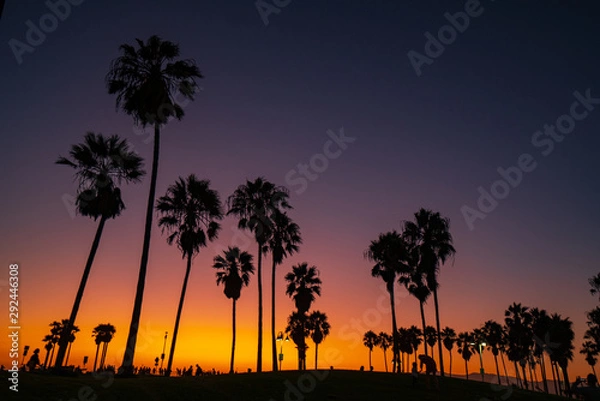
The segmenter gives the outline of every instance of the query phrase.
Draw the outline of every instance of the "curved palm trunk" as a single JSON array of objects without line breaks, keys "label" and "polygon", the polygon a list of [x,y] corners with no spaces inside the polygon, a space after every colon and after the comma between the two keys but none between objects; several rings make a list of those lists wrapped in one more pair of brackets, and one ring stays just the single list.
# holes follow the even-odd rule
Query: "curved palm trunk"
[{"label": "curved palm trunk", "polygon": [[453,351],[449,350],[450,363],[449,370],[449,374],[451,378],[452,376],[452,352]]},{"label": "curved palm trunk", "polygon": [[276,338],[275,317],[275,293],[276,285],[275,287],[276,275],[276,264],[273,256],[272,272],[271,285],[271,339],[272,347],[272,369],[274,372],[278,371],[277,350]]},{"label": "curved palm trunk", "polygon": [[497,355],[493,353],[495,365],[497,373],[498,383],[500,386],[501,384],[501,377],[498,362]]},{"label": "curved palm trunk", "polygon": [[44,369],[48,368],[47,367],[47,365],[49,357],[49,351],[50,353],[49,349],[46,349],[46,354],[44,364]]},{"label": "curved palm trunk", "polygon": [[386,351],[385,348],[383,351],[384,355],[384,362],[386,373],[388,372],[388,367],[387,360]]},{"label": "curved palm trunk", "polygon": [[235,353],[236,335],[236,299],[233,299],[232,314],[232,348],[231,353],[230,368],[229,372],[230,374],[234,372],[234,357]]},{"label": "curved palm trunk", "polygon": [[256,372],[262,372],[262,353],[263,321],[263,314],[262,291],[262,245],[260,242],[258,245],[258,258],[257,269],[258,291],[258,334],[257,365]]},{"label": "curved palm trunk", "polygon": [[[421,320],[423,329],[423,338],[424,352],[427,357],[428,355],[428,349],[425,335],[426,323],[423,303],[420,299],[419,301],[420,307]],[[433,349],[432,347],[432,351],[433,353]]]},{"label": "curved palm trunk", "polygon": [[510,386],[510,382],[509,377],[508,375],[503,352],[501,352],[501,359],[505,376],[506,382],[508,386]]},{"label": "curved palm trunk", "polygon": [[[72,342],[69,342],[68,349],[67,347],[67,352],[65,362],[65,366],[68,366],[68,362],[70,355],[71,348],[72,346]],[[60,353],[60,349],[59,347],[59,351]],[[57,355],[57,359],[58,361],[58,357]],[[57,366],[56,364],[55,366]]]},{"label": "curved palm trunk", "polygon": [[124,375],[133,375],[133,363],[143,299],[148,260],[155,199],[157,177],[159,157],[160,139],[160,127],[159,123],[155,123],[154,130],[154,140],[153,161],[145,222],[144,236],[141,260],[134,304],[124,356],[120,373]]},{"label": "curved palm trunk", "polygon": [[394,361],[396,361],[394,365],[394,373],[400,373],[399,365],[400,359],[398,342],[397,333],[397,326],[395,309],[394,290],[394,284],[392,281],[392,285],[388,289],[390,296],[391,309],[392,319],[392,327],[393,349]]},{"label": "curved palm trunk", "polygon": [[316,343],[315,344],[315,370],[319,369],[318,368],[318,345],[320,344]]},{"label": "curved palm trunk", "polygon": [[543,351],[539,358],[540,362],[540,368],[543,384],[545,393],[549,393],[548,388],[547,379]]},{"label": "curved palm trunk", "polygon": [[[440,328],[439,310],[438,301],[437,288],[434,287],[433,292],[436,322],[437,338],[439,358],[439,367],[440,375],[444,378],[444,370],[443,361],[441,333]],[[432,353],[433,355],[433,348]]]},{"label": "curved palm trunk", "polygon": [[187,261],[186,271],[185,275],[179,302],[173,334],[168,363],[165,375],[170,376],[176,344],[180,320],[187,287],[189,277],[192,263],[191,254],[188,254]]},{"label": "curved palm trunk", "polygon": [[62,366],[68,344],[68,340],[72,331],[73,326],[75,322],[86,285],[91,269],[100,241],[105,223],[107,218],[103,216],[100,220],[96,232],[84,270],[72,309],[69,319],[67,327],[65,327],[58,342],[59,346],[54,367],[58,367]]},{"label": "curved palm trunk", "polygon": [[93,368],[93,372],[97,371],[96,370],[98,357],[100,345],[100,343],[98,343],[97,346],[95,357]]}]

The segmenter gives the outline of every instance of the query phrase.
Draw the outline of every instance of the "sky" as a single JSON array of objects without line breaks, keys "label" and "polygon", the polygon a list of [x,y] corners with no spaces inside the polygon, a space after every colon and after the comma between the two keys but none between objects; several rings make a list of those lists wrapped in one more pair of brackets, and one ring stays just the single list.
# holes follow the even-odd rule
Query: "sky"
[{"label": "sky", "polygon": [[[284,274],[304,260],[320,270],[322,293],[311,308],[327,313],[332,329],[319,350],[319,366],[354,369],[368,365],[368,351],[359,341],[366,330],[390,331],[389,302],[381,281],[372,277],[363,253],[377,234],[396,229],[423,206],[449,217],[457,256],[440,269],[440,323],[460,331],[475,329],[491,318],[502,323],[505,309],[515,301],[572,319],[577,346],[570,376],[586,375],[589,369],[579,351],[586,325],[585,313],[599,303],[589,292],[588,278],[598,273],[597,259],[600,189],[597,178],[600,117],[599,6],[587,1],[507,2],[423,1],[299,1],[263,2],[272,12],[258,11],[254,1],[144,1],[71,1],[70,8],[54,8],[61,18],[48,17],[55,2],[8,0],[0,24],[1,93],[0,180],[0,256],[4,266],[0,286],[5,312],[8,308],[8,265],[19,264],[19,344],[42,348],[49,323],[69,315],[97,224],[74,213],[72,202],[77,190],[71,170],[53,163],[89,131],[122,136],[144,158],[149,172],[152,153],[151,136],[115,107],[115,98],[107,93],[104,78],[121,44],[155,35],[180,44],[182,56],[196,61],[204,77],[195,101],[185,105],[184,120],[170,122],[163,130],[157,191],[161,196],[178,177],[193,174],[210,181],[224,201],[238,185],[261,176],[290,189],[291,217],[300,225],[304,242],[299,253],[277,268],[277,329],[283,330],[294,305],[285,294]],[[93,360],[95,345],[90,333],[97,324],[110,322],[118,330],[108,349],[108,364],[121,365],[137,281],[149,184],[149,179],[122,188],[126,209],[119,218],[107,222],[76,322],[80,329],[69,362],[82,365],[83,355]],[[233,244],[256,254],[254,241],[236,228],[235,218],[226,217],[219,237],[195,258],[182,317],[174,365],[227,370],[230,355],[231,303],[216,284],[212,258]],[[169,245],[154,221],[135,365],[151,366],[162,351],[164,332],[168,332],[168,349],[186,264],[177,249]],[[255,370],[257,332],[257,289],[255,276],[238,301],[237,371]],[[399,326],[420,325],[418,302],[398,286],[396,303]],[[265,293],[264,369],[270,369],[270,300]],[[283,344],[283,369],[297,366],[292,342]],[[0,364],[9,364],[7,335],[0,336]],[[373,357],[374,369],[383,371],[383,354],[378,350]],[[426,305],[427,322],[434,323],[433,301]],[[265,264],[264,287],[270,289],[270,263]],[[490,353],[483,353],[487,371],[493,371]],[[465,373],[455,354],[453,372]],[[314,366],[314,347],[309,348],[307,365]],[[479,370],[477,359],[470,360],[469,371]],[[34,35],[41,25],[46,36]],[[559,123],[553,134],[546,130]]]}]

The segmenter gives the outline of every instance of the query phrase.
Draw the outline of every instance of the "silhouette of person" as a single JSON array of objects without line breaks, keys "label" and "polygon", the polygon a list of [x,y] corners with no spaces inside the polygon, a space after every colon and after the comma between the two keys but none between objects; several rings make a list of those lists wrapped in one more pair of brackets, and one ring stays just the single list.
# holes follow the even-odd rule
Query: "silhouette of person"
[{"label": "silhouette of person", "polygon": [[196,364],[196,368],[195,375],[197,377],[201,375],[202,373],[202,368],[198,365],[200,364]]},{"label": "silhouette of person", "polygon": [[436,374],[437,372],[437,366],[435,360],[428,356],[424,355],[419,355],[420,365],[420,370],[422,371],[424,365],[426,370],[427,383],[427,387],[430,388],[430,374],[433,378],[435,386],[439,389],[439,385]]},{"label": "silhouette of person", "polygon": [[27,363],[27,367],[29,371],[34,371],[36,367],[41,365],[40,362],[39,355],[40,349],[36,348]]},{"label": "silhouette of person", "polygon": [[586,380],[589,387],[597,387],[598,382],[596,376],[593,374],[591,373],[587,375]]}]

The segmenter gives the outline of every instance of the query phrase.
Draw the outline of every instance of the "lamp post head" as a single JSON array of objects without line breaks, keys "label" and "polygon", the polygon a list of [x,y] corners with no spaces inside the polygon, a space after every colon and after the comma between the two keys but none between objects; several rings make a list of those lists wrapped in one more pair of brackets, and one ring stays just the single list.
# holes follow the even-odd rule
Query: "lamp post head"
[{"label": "lamp post head", "polygon": [[280,330],[280,332],[278,332],[276,339],[276,341],[282,341],[283,339],[283,334]]}]

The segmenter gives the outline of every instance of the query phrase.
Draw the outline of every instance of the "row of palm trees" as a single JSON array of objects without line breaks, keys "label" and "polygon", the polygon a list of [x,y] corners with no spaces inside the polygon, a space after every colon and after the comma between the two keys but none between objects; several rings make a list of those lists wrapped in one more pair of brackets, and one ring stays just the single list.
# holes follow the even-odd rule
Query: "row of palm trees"
[{"label": "row of palm trees", "polygon": [[[600,306],[597,306],[587,313],[587,321],[586,323],[588,327],[584,335],[584,341],[581,346],[580,353],[584,355],[586,362],[589,364],[593,371],[594,375],[596,375],[595,368],[600,350]],[[589,292],[593,295],[600,294],[600,272],[598,274],[590,278],[588,281],[591,287]]]},{"label": "row of palm trees", "polygon": [[[391,333],[399,333],[396,321],[395,294],[395,283],[405,286],[409,292],[419,300],[422,327],[424,332],[429,332],[432,355],[435,343],[431,339],[433,331],[427,328],[423,306],[429,297],[433,295],[436,321],[435,334],[437,338],[440,373],[444,375],[438,292],[440,267],[455,254],[452,237],[449,230],[450,224],[449,220],[438,213],[425,209],[420,209],[414,216],[413,221],[402,221],[402,232],[392,231],[380,234],[377,239],[372,241],[365,253],[365,258],[375,263],[371,270],[372,276],[383,279],[390,297],[392,328]],[[398,336],[394,335],[392,339],[393,362],[400,361],[400,346]],[[399,363],[394,363],[393,372],[400,372]]]},{"label": "row of palm trees", "polygon": [[[568,364],[573,359],[573,348],[574,334],[571,321],[556,314],[548,314],[544,309],[530,308],[514,302],[506,309],[504,325],[492,320],[486,321],[482,326],[471,331],[456,333],[454,329],[446,326],[441,333],[442,343],[448,352],[450,359],[449,375],[452,376],[452,352],[455,345],[465,364],[466,378],[469,379],[468,363],[472,357],[486,349],[490,350],[494,358],[498,384],[502,384],[498,355],[502,363],[507,385],[510,385],[504,357],[514,364],[515,376],[518,384],[528,390],[531,382],[531,390],[535,389],[533,383],[538,382],[537,369],[539,367],[544,392],[548,392],[547,366],[551,369],[556,394],[561,391],[569,392]],[[438,338],[429,325],[424,332],[414,325],[408,328],[399,328],[396,333],[400,354],[399,371],[407,371],[409,357],[414,354],[416,363],[418,350],[422,343],[426,352],[428,345],[432,350]],[[393,336],[384,332],[377,334],[368,330],[363,337],[363,343],[369,350],[369,362],[371,366],[371,353],[374,347],[380,347],[383,351],[385,359],[387,350],[393,342]],[[588,362],[592,368],[596,361],[591,359]],[[564,385],[559,387],[557,380]],[[440,353],[437,358],[443,358]],[[387,372],[387,360],[385,366]]]}]

